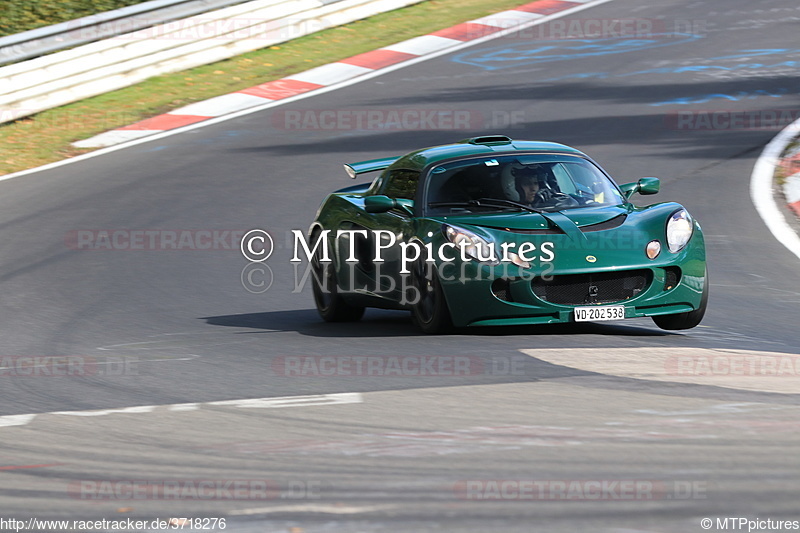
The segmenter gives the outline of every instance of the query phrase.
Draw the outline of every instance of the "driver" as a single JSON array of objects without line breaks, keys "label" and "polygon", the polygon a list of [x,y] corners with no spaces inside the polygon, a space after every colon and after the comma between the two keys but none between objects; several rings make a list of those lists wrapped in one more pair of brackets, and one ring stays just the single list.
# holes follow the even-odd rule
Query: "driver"
[{"label": "driver", "polygon": [[539,165],[532,165],[513,168],[511,171],[515,178],[517,188],[520,194],[521,202],[536,207],[552,204],[555,194],[547,183],[547,170]]}]

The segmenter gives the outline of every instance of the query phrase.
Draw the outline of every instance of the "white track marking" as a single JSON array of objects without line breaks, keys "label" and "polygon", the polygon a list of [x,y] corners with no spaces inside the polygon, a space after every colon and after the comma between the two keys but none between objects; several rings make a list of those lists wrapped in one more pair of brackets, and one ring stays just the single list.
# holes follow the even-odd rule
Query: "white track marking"
[{"label": "white track marking", "polygon": [[67,411],[53,412],[48,414],[88,417],[93,416],[102,416],[110,414],[133,414],[153,412],[156,408],[156,406],[137,406],[124,408],[99,410],[77,411]]},{"label": "white track marking", "polygon": [[782,153],[800,131],[800,118],[782,130],[765,148],[759,157],[752,171],[750,185],[750,191],[751,197],[757,211],[768,228],[777,240],[800,259],[800,238],[787,223],[773,197],[773,175]]},{"label": "white track marking", "polygon": [[113,414],[145,414],[165,410],[175,412],[199,410],[203,408],[214,407],[227,407],[253,409],[327,406],[332,405],[363,403],[363,396],[359,393],[338,393],[335,394],[244,399],[197,403],[138,406],[110,409],[75,411],[62,411],[37,414],[29,414],[0,416],[0,427],[21,426],[28,424],[37,416],[50,415],[88,417],[103,416]]},{"label": "white track marking", "polygon": [[514,10],[508,10],[470,21],[469,22],[504,28],[514,27],[520,24],[544,17],[545,15],[537,13],[533,13]]},{"label": "white track marking", "polygon": [[189,403],[185,404],[175,404],[166,407],[171,411],[189,411],[196,410],[200,409],[201,404],[193,403]]},{"label": "white track marking", "polygon": [[214,117],[244,109],[263,102],[263,98],[241,93],[229,93],[185,106],[168,112],[169,115],[183,115],[210,116]]},{"label": "white track marking", "polygon": [[432,35],[426,35],[414,38],[388,46],[384,47],[383,50],[387,50],[421,56],[440,51],[444,49],[448,49],[457,45],[461,42],[455,39]]},{"label": "white track marking", "polygon": [[363,505],[359,506],[331,504],[300,504],[298,505],[277,505],[272,507],[256,508],[230,511],[229,515],[248,515],[278,513],[294,512],[345,515],[366,513],[385,510],[395,509],[398,505]]},{"label": "white track marking", "polygon": [[292,397],[264,398],[210,402],[205,405],[222,406],[229,406],[241,408],[275,408],[309,406],[332,405],[340,404],[359,403],[363,402],[360,393],[341,393],[339,394],[302,396]]},{"label": "white track marking", "polygon": [[372,79],[379,76],[473,46],[509,35],[524,29],[573,14],[583,10],[613,1],[614,0],[592,0],[587,3],[533,20],[528,23],[504,30],[445,49],[422,56],[384,68],[375,70],[367,74],[309,92],[272,102],[268,102],[263,105],[178,128],[104,148],[71,158],[51,163],[38,167],[0,176],[0,181],[4,181],[82,161],[141,144],[165,138],[174,135],[227,121],[274,107],[285,105],[304,99],[320,95]]},{"label": "white track marking", "polygon": [[[153,135],[157,130],[121,130],[118,129],[105,132],[91,138],[95,142],[101,142],[108,146],[131,142],[143,138]],[[91,139],[87,139],[73,143],[74,146],[80,148],[92,148],[98,145],[86,143]],[[0,180],[9,178],[7,176],[14,176],[18,173],[0,177]],[[32,169],[29,171],[20,171],[23,172],[30,172],[38,169]],[[44,167],[37,167],[40,169],[44,169]]]},{"label": "white track marking", "polygon": [[0,416],[0,427],[18,426],[27,424],[37,416],[34,414],[26,414],[22,415],[16,415]]},{"label": "white track marking", "polygon": [[373,72],[374,69],[343,63],[331,63],[296,74],[287,76],[288,79],[325,86],[338,83]]}]

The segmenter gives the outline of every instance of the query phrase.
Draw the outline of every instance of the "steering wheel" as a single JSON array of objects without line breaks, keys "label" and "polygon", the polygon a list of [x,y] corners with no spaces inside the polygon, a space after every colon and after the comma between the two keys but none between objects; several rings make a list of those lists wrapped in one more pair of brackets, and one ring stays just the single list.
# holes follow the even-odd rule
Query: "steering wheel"
[{"label": "steering wheel", "polygon": [[562,192],[558,192],[548,191],[547,194],[537,193],[537,201],[534,202],[533,206],[544,205],[559,208],[561,209],[566,208],[579,206],[580,204],[574,197]]}]

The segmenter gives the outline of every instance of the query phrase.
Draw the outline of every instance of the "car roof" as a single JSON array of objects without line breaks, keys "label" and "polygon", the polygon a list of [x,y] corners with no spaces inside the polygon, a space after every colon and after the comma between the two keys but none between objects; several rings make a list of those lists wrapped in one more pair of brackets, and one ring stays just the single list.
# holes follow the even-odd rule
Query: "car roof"
[{"label": "car roof", "polygon": [[428,165],[455,158],[479,155],[507,155],[519,152],[529,153],[533,152],[552,153],[587,157],[584,153],[574,148],[558,143],[542,141],[531,141],[513,140],[507,137],[495,135],[471,138],[456,143],[426,148],[412,152],[396,160],[389,168],[396,169],[401,168],[406,169],[421,170]]}]

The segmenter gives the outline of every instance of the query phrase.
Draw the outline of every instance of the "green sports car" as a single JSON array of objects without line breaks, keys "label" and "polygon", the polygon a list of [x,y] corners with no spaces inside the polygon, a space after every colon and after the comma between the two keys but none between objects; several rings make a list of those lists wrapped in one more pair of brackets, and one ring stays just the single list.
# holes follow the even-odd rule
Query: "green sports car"
[{"label": "green sports car", "polygon": [[485,136],[415,151],[407,155],[344,165],[352,179],[363,173],[382,171],[374,181],[336,191],[322,202],[304,245],[310,260],[314,298],[320,315],[327,321],[352,321],[360,319],[366,307],[410,310],[417,324],[425,333],[442,333],[454,327],[535,324],[614,320],[649,316],[663,329],[689,329],[699,324],[705,312],[709,293],[704,240],[700,226],[681,204],[666,202],[638,208],[628,200],[634,194],[650,195],[659,192],[658,178],[645,178],[619,187],[597,163],[575,148],[551,142],[516,141],[504,136]]}]

